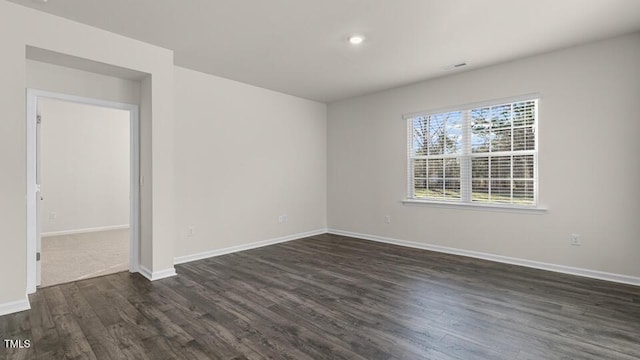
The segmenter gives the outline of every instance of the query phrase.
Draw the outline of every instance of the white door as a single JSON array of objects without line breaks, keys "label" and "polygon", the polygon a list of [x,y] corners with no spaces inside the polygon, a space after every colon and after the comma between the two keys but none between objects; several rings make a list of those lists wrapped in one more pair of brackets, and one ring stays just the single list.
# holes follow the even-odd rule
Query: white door
[{"label": "white door", "polygon": [[39,109],[37,110],[36,133],[36,186],[37,190],[36,199],[36,286],[41,286],[41,251],[42,247],[41,241],[42,205],[43,197],[41,187],[42,182],[41,179],[41,117]]}]

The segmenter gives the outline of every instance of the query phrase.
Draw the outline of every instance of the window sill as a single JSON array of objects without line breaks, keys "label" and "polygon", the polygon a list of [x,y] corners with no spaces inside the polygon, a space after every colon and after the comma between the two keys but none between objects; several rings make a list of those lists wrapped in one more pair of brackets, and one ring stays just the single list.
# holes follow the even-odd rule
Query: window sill
[{"label": "window sill", "polygon": [[401,202],[406,205],[429,206],[435,207],[452,208],[486,211],[508,212],[515,213],[542,214],[546,213],[548,209],[540,206],[522,206],[490,204],[470,203],[463,203],[444,201],[423,200],[413,199],[406,199]]}]

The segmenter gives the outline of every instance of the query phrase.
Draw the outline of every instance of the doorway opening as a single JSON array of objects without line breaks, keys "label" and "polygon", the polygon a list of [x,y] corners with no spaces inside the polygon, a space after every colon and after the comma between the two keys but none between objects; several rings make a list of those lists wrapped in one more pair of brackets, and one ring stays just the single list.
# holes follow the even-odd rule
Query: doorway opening
[{"label": "doorway opening", "polygon": [[139,254],[139,111],[137,105],[112,102],[38,90],[27,89],[27,124],[28,238],[28,291],[33,294],[37,287],[79,280],[125,270],[137,273]]}]

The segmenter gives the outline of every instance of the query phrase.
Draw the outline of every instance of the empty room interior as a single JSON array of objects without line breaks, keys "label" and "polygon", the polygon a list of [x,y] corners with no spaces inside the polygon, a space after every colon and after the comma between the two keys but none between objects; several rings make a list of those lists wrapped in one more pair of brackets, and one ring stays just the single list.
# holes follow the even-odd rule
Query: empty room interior
[{"label": "empty room interior", "polygon": [[41,281],[38,285],[44,287],[129,270],[129,257],[130,149],[129,144],[130,116],[127,111],[52,99],[42,98],[39,102],[40,136],[39,149],[40,168],[41,206],[40,232],[41,238]]},{"label": "empty room interior", "polygon": [[640,0],[546,0],[250,1],[1,0],[0,5],[0,165],[0,272],[0,359],[640,359],[640,41]]}]

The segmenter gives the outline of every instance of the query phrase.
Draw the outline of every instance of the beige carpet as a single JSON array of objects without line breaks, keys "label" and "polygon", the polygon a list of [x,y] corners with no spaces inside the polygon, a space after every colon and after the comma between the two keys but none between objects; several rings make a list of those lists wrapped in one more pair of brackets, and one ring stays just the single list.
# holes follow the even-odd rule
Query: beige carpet
[{"label": "beige carpet", "polygon": [[129,262],[129,229],[107,231],[47,237],[42,238],[41,264],[42,268],[41,287],[49,286],[113,273],[128,270]]}]

